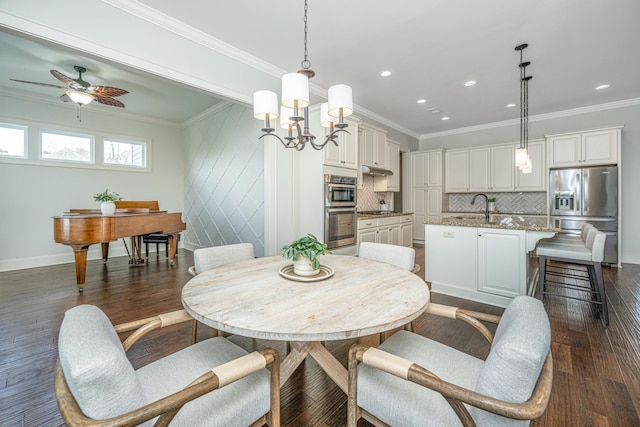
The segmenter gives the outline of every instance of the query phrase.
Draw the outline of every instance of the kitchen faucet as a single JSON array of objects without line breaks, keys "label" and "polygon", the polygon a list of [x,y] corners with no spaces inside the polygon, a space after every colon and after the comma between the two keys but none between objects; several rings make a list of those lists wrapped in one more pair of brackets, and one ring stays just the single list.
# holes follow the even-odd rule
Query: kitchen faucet
[{"label": "kitchen faucet", "polygon": [[485,199],[485,218],[488,223],[489,221],[489,204],[487,195],[483,193],[476,193],[472,199],[471,204],[472,205],[474,205],[475,201],[478,196],[483,196]]}]

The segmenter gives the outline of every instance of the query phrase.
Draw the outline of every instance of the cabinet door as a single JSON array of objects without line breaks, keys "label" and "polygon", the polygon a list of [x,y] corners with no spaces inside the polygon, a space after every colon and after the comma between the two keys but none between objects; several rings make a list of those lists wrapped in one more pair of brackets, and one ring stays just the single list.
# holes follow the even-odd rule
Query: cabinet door
[{"label": "cabinet door", "polygon": [[469,191],[468,175],[469,167],[469,151],[466,150],[445,151],[445,191],[448,193],[465,192]]},{"label": "cabinet door", "polygon": [[582,134],[582,161],[583,165],[612,164],[617,164],[617,134],[617,130],[608,130],[606,131],[595,131]]},{"label": "cabinet door", "polygon": [[438,151],[436,152],[431,152],[427,153],[427,157],[425,166],[426,170],[426,185],[431,186],[442,186],[442,151]]},{"label": "cabinet door", "polygon": [[391,242],[390,226],[385,226],[383,227],[378,227],[376,237],[376,241],[377,243],[381,243],[390,244]]},{"label": "cabinet door", "polygon": [[490,175],[491,169],[490,156],[491,158],[491,151],[489,147],[474,149],[469,150],[469,190],[474,192],[477,191],[485,191],[491,189]]},{"label": "cabinet door", "polygon": [[[342,159],[341,153],[343,142],[339,137],[336,140],[338,143],[337,147],[334,143],[330,142],[324,147],[323,152],[324,160],[324,164],[329,165],[336,166],[340,167],[343,166],[341,161]],[[329,133],[328,129],[325,128],[325,138]]]},{"label": "cabinet door", "polygon": [[424,241],[425,237],[424,231],[425,229],[425,221],[428,219],[424,213],[413,213],[413,237],[415,240]]},{"label": "cabinet door", "polygon": [[368,228],[370,229],[359,230],[358,233],[358,237],[357,239],[358,245],[363,242],[370,242],[374,243],[376,242],[377,232],[377,228]]},{"label": "cabinet door", "polygon": [[524,259],[525,261],[525,231],[517,231],[479,228],[477,242],[478,267],[477,290],[502,296],[513,297],[526,293],[526,285]]},{"label": "cabinet door", "polygon": [[386,177],[387,185],[387,191],[399,191],[400,175],[399,168],[400,170],[400,147],[398,144],[388,141],[387,140],[386,147],[388,168],[393,172],[393,175]]},{"label": "cabinet door", "polygon": [[546,191],[546,180],[547,172],[545,158],[544,147],[545,145],[543,141],[529,142],[528,150],[532,164],[532,172],[527,174],[523,174],[520,169],[514,166],[515,174],[515,190],[522,191]]},{"label": "cabinet door", "polygon": [[515,153],[512,145],[506,145],[491,147],[490,170],[490,184],[489,189],[492,191],[513,191],[514,187],[514,181]]},{"label": "cabinet door", "polygon": [[374,138],[374,132],[372,129],[364,128],[363,126],[361,134],[362,137],[360,143],[361,156],[363,165],[371,166],[375,166],[376,159],[375,161]]},{"label": "cabinet door", "polygon": [[342,167],[353,169],[358,169],[358,150],[359,146],[358,141],[358,123],[352,122],[348,122],[349,126],[346,130],[350,133],[340,132],[341,158]]},{"label": "cabinet door", "polygon": [[[409,224],[403,224],[401,227],[401,237],[400,244],[403,246],[408,247],[412,247],[413,245],[413,226],[410,222]],[[424,226],[421,227],[424,229]]]},{"label": "cabinet door", "polygon": [[581,134],[574,134],[549,138],[549,144],[548,142],[549,156],[549,167],[559,167],[580,165],[581,153]]},{"label": "cabinet door", "polygon": [[428,170],[428,162],[427,164],[428,153],[420,152],[422,153],[412,153],[410,157],[411,161],[411,180],[412,187],[419,187],[427,185],[428,179],[427,177],[429,173]]},{"label": "cabinet door", "polygon": [[387,145],[386,136],[383,132],[374,131],[374,143],[373,147],[374,151],[374,166],[385,168],[388,168],[387,156],[386,143]]},{"label": "cabinet door", "polygon": [[440,188],[428,188],[426,191],[426,212],[429,217],[441,215],[442,196]]},{"label": "cabinet door", "polygon": [[393,245],[401,245],[401,228],[400,224],[395,224],[397,225],[391,225],[388,230],[389,232],[389,243]]}]

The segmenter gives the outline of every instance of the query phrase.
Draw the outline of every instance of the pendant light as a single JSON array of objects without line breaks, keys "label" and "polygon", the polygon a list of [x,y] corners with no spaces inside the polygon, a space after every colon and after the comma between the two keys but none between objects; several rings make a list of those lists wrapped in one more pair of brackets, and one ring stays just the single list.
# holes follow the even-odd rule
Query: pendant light
[{"label": "pendant light", "polygon": [[[322,150],[328,142],[332,142],[337,146],[336,138],[339,132],[350,133],[345,129],[349,126],[344,122],[344,118],[352,114],[353,110],[352,90],[350,86],[340,84],[330,87],[328,91],[328,102],[321,104],[321,125],[330,129],[329,134],[322,143],[315,143],[316,137],[309,132],[309,80],[316,74],[310,67],[310,61],[308,60],[307,37],[308,32],[307,21],[308,4],[305,0],[304,13],[304,59],[301,63],[302,68],[298,72],[285,74],[282,78],[281,105],[280,112],[278,110],[278,98],[275,92],[264,90],[254,92],[254,118],[264,121],[263,134],[259,137],[272,136],[276,138],[287,148],[303,149],[308,142],[316,150]],[[279,114],[281,127],[288,130],[288,134],[284,139],[273,133],[275,130],[271,123]]]},{"label": "pendant light", "polygon": [[520,70],[520,143],[519,147],[515,152],[515,163],[520,169],[522,173],[531,173],[532,169],[531,161],[528,149],[528,83],[532,78],[532,76],[526,76],[526,67],[532,63],[523,61],[523,50],[527,48],[528,44],[524,43],[515,47],[515,50],[520,52],[520,62],[519,66]]}]

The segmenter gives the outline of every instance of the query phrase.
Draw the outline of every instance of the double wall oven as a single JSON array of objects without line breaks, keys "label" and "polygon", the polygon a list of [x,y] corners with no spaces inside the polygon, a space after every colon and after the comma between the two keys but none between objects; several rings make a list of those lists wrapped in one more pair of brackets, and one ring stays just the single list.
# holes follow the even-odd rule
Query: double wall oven
[{"label": "double wall oven", "polygon": [[330,250],[332,249],[356,244],[356,229],[357,225],[356,212],[356,199],[357,195],[356,178],[332,175],[325,175],[324,191],[325,199],[325,242]]}]

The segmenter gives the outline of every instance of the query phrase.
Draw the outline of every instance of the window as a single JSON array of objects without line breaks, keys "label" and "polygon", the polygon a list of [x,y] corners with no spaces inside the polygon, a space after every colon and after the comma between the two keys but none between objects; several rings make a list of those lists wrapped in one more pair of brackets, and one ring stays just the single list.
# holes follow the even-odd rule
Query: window
[{"label": "window", "polygon": [[5,157],[27,158],[26,154],[27,128],[25,127],[0,123],[0,156]]},{"label": "window", "polygon": [[121,165],[145,168],[146,166],[146,143],[120,140],[105,139],[103,144],[104,156],[103,160],[104,164]]},{"label": "window", "polygon": [[79,134],[63,133],[56,133],[48,131],[42,131],[41,136],[40,158],[44,160],[56,160],[88,163],[92,163],[94,158],[93,151],[93,137]]}]

